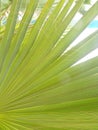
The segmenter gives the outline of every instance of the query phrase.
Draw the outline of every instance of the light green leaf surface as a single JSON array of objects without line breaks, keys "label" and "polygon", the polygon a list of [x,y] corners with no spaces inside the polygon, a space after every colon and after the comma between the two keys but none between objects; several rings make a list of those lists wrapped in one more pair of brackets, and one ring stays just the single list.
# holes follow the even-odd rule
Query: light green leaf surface
[{"label": "light green leaf surface", "polygon": [[[98,1],[92,6],[74,26],[70,29],[70,24],[77,13],[80,9],[84,1],[82,0],[77,0],[77,2],[74,0],[59,0],[54,8],[52,8],[56,0],[49,0],[45,2],[42,10],[34,25],[30,26],[29,25],[33,15],[35,14],[41,0],[31,0],[25,12],[24,16],[19,25],[17,25],[17,18],[20,7],[21,0],[15,0],[12,5],[10,14],[5,28],[0,33],[0,99],[0,130],[98,130],[98,56],[79,64],[73,65],[82,58],[98,47],[98,30],[97,30],[81,41],[77,45],[70,49],[71,50],[66,51],[69,46],[74,42],[85,29],[89,24],[98,14],[97,10],[98,8]],[[64,35],[65,31],[67,33]]]}]

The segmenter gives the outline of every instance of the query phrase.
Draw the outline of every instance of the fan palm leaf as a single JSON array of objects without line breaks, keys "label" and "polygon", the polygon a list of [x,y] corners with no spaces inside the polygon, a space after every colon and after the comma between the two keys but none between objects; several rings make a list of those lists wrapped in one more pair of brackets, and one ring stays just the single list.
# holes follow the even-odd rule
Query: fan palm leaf
[{"label": "fan palm leaf", "polygon": [[75,0],[60,0],[54,8],[51,8],[56,0],[48,0],[41,11],[41,12],[34,25],[30,26],[30,22],[38,6],[39,0],[34,1],[30,1],[23,17],[18,26],[17,25],[17,20],[19,9],[20,11],[21,0],[13,0],[10,14],[7,21],[6,27],[0,33],[0,99],[0,130],[98,130],[98,57],[94,57],[94,58],[87,61],[79,64],[74,64],[98,47],[98,30],[91,34],[83,40],[73,47],[69,49],[68,48],[79,36],[89,24],[97,15],[98,1],[90,8],[76,24],[70,27],[73,19],[83,4],[83,0],[78,0],[75,4]]}]

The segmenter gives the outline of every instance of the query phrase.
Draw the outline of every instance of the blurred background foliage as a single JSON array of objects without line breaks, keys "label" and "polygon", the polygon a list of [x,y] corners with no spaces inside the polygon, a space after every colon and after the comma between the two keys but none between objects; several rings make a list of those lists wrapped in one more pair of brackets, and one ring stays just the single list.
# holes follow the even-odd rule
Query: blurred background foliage
[{"label": "blurred background foliage", "polygon": [[[14,0],[1,0],[1,6],[0,11],[2,11],[8,8],[12,2]],[[31,0],[22,0],[21,9],[22,10],[24,10],[30,1]],[[39,6],[42,7],[43,5],[47,0],[40,0],[39,2]]]},{"label": "blurred background foliage", "polygon": [[[11,3],[12,5],[13,0],[1,0],[0,3],[1,8],[0,6],[0,13],[1,11],[0,15],[1,25],[5,25],[5,24],[7,20],[8,15],[10,11]],[[18,17],[19,21],[21,20],[25,10],[28,5],[28,3],[31,1],[29,0],[22,0],[21,6],[19,14],[19,19]],[[89,5],[90,7],[92,0],[84,0],[84,3],[79,11],[82,15],[84,15],[86,11],[86,7],[84,6]],[[47,1],[48,0],[39,0],[39,3],[37,8],[38,12],[37,11],[36,15],[39,15],[39,12]],[[54,7],[56,5],[59,0],[55,0],[55,1],[54,5],[55,3]],[[75,0],[76,2],[78,1],[76,0]]]},{"label": "blurred background foliage", "polygon": [[[12,2],[14,0],[1,0],[1,6],[0,11],[4,11],[3,10],[8,8]],[[31,0],[22,0],[21,10],[24,10],[26,6],[27,6],[30,1]],[[40,0],[39,3],[39,7],[43,7],[43,6],[47,0]],[[84,4],[91,4],[91,0],[84,0]],[[57,2],[58,0],[55,1]]]}]

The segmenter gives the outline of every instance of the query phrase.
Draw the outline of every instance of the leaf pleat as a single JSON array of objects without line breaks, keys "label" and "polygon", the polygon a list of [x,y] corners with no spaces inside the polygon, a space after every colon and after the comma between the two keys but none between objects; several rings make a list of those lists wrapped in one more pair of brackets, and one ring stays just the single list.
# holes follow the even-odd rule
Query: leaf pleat
[{"label": "leaf pleat", "polygon": [[0,27],[0,69],[0,130],[98,130],[98,56],[92,58],[88,60],[81,63],[77,62],[79,61],[97,48],[98,48],[98,29],[79,42],[74,46],[70,47],[74,42],[81,34],[98,14],[98,0],[93,6],[73,25],[74,18],[81,8],[84,2],[83,0],[60,0],[57,2],[54,0],[48,0],[41,9],[38,17],[33,25],[31,24],[32,18],[36,13],[39,6],[40,0],[30,0],[27,7],[23,17],[21,21],[17,23],[18,12],[20,11],[21,0],[16,0],[12,2],[12,7],[9,14],[8,18],[7,23],[4,27]]}]

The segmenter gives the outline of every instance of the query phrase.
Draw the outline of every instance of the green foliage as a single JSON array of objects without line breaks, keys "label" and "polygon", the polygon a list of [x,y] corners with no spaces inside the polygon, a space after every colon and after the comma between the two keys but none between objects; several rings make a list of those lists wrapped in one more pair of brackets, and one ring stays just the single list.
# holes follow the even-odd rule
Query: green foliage
[{"label": "green foliage", "polygon": [[8,7],[11,2],[8,0],[0,0],[0,12],[5,9],[8,8]]},{"label": "green foliage", "polygon": [[[72,28],[68,31],[68,28],[74,17],[81,7],[84,1],[82,0],[78,0],[76,4],[73,6],[75,0],[69,0],[65,5],[65,0],[60,0],[53,10],[51,10],[53,3],[54,5],[55,0],[48,0],[44,6],[37,20],[33,26],[28,26],[39,4],[39,0],[30,1],[24,15],[22,20],[18,26],[17,23],[17,19],[18,13],[21,7],[21,0],[13,0],[11,11],[5,28],[0,33],[0,130],[98,130],[98,61],[98,57],[96,57],[80,64],[73,66],[76,62],[98,47],[98,30],[93,33],[83,40],[78,44],[66,52],[67,49],[73,42],[83,31],[93,19],[97,16],[98,3],[97,1]],[[66,33],[64,36],[64,31]]]},{"label": "green foliage", "polygon": [[91,0],[85,0],[85,4],[91,4]]}]

